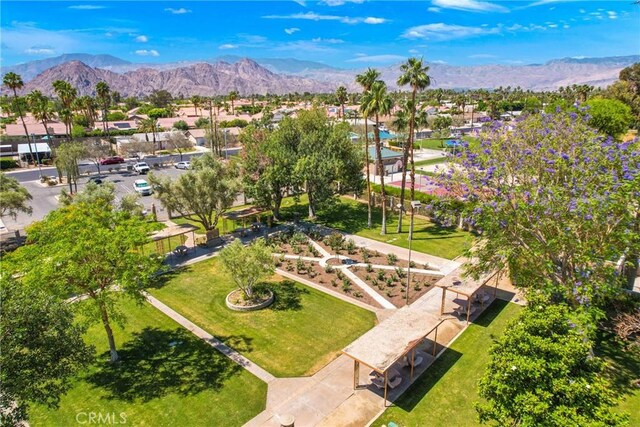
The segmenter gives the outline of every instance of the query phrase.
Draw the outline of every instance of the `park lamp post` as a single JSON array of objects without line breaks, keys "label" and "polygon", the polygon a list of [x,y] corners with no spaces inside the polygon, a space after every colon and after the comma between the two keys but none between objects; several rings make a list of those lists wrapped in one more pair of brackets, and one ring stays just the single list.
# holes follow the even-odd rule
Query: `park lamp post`
[{"label": "park lamp post", "polygon": [[228,155],[227,140],[227,134],[229,131],[229,130],[225,128],[223,131],[224,136],[225,150],[225,159],[228,159]]},{"label": "park lamp post", "polygon": [[[411,215],[410,219],[409,242],[409,249],[408,264],[405,296],[406,300],[406,304],[409,305],[409,294],[411,275],[411,262],[412,246],[412,242],[414,222],[414,218],[415,210],[421,207],[421,201],[411,201]],[[399,210],[404,211],[405,209],[402,204],[398,204],[397,206]]]},{"label": "park lamp post", "polygon": [[[42,173],[41,166],[38,149],[36,140],[34,132],[33,134],[32,132],[31,137],[33,140],[35,147],[35,149],[36,159],[39,171],[40,181],[43,177]],[[31,141],[32,140],[28,139],[29,147],[30,149],[31,145]]]}]

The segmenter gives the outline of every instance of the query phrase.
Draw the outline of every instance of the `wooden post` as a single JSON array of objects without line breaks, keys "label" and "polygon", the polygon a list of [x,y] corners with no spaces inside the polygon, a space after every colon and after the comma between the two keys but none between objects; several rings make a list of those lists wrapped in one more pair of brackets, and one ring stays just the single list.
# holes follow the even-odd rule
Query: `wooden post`
[{"label": "wooden post", "polygon": [[438,325],[435,330],[435,336],[433,342],[433,350],[432,355],[435,357],[437,346],[437,341]]},{"label": "wooden post", "polygon": [[444,287],[442,287],[442,299],[440,311],[440,315],[442,315],[444,312],[445,302],[446,292],[446,288]]},{"label": "wooden post", "polygon": [[385,371],[384,378],[384,405],[386,408],[387,404],[387,397],[388,379],[388,371]]},{"label": "wooden post", "polygon": [[471,312],[470,313],[471,303],[471,297],[469,296],[467,296],[468,300],[467,305],[467,324],[468,324],[470,320],[470,316]]},{"label": "wooden post", "polygon": [[354,359],[354,379],[353,377],[354,385],[354,390],[357,389],[359,380],[359,363],[358,361]]}]

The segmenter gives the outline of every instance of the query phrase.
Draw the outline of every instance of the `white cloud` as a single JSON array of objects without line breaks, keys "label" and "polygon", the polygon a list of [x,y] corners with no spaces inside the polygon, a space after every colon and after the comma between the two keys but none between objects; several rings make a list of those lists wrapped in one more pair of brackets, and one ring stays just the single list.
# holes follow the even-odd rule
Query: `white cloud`
[{"label": "white cloud", "polygon": [[301,6],[306,7],[306,1],[304,0],[293,0],[293,1]]},{"label": "white cloud", "polygon": [[290,35],[296,32],[300,31],[300,28],[294,27],[290,27],[292,28],[286,28],[285,27],[284,32]]},{"label": "white cloud", "polygon": [[432,61],[428,61],[435,64],[446,64],[447,62],[443,60],[434,60]]},{"label": "white cloud", "polygon": [[432,3],[435,6],[447,9],[452,9],[473,12],[503,12],[501,13],[509,12],[509,9],[503,6],[488,2],[475,0],[433,0]]},{"label": "white cloud", "polygon": [[571,27],[567,24],[564,24],[563,27],[563,29],[567,29]]},{"label": "white cloud", "polygon": [[436,40],[440,41],[458,39],[491,34],[496,34],[500,32],[499,27],[489,28],[474,27],[439,23],[423,25],[408,28],[402,35],[402,37],[410,39],[421,39]]},{"label": "white cloud", "polygon": [[191,13],[192,11],[192,10],[182,7],[177,9],[171,8],[166,8],[163,10],[172,14],[184,14]]},{"label": "white cloud", "polygon": [[287,15],[266,15],[261,17],[265,19],[290,19],[318,21],[338,21],[347,24],[357,24],[361,23],[372,24],[379,24],[387,22],[388,20],[384,18],[370,17],[353,17],[333,15],[318,14],[312,11],[304,13],[298,13]]},{"label": "white cloud", "polygon": [[416,49],[409,49],[409,51],[407,51],[411,54],[415,54],[414,55],[419,53],[420,52]]},{"label": "white cloud", "polygon": [[219,46],[218,49],[225,50],[231,49],[235,49],[239,47],[238,45],[230,44],[223,44]]},{"label": "white cloud", "polygon": [[367,24],[382,24],[386,22],[387,22],[387,20],[383,18],[371,17],[366,17],[363,22]]},{"label": "white cloud", "polygon": [[385,54],[383,55],[359,55],[355,58],[348,60],[348,62],[365,62],[380,63],[399,62],[407,58],[404,56],[389,54]]},{"label": "white cloud", "polygon": [[311,41],[315,43],[320,43],[335,44],[339,44],[344,43],[344,40],[340,39],[332,38],[324,39],[319,37],[317,38],[313,38]]},{"label": "white cloud", "polygon": [[436,13],[440,13],[441,11],[442,10],[438,7],[430,7],[427,9],[429,12]]},{"label": "white cloud", "polygon": [[579,13],[583,14],[587,12],[586,11],[585,9],[579,9]]},{"label": "white cloud", "polygon": [[91,5],[87,4],[85,5],[76,5],[68,6],[68,9],[83,10],[94,10],[103,9],[106,7],[102,5]]},{"label": "white cloud", "polygon": [[609,19],[610,19],[614,20],[618,18],[617,12],[613,11],[607,11],[607,12]]},{"label": "white cloud", "polygon": [[144,35],[140,35],[135,38],[135,41],[139,42],[144,43],[148,42],[148,37]]},{"label": "white cloud", "polygon": [[324,4],[324,5],[333,7],[334,6],[339,6],[343,5],[347,3],[353,3],[360,4],[364,2],[364,0],[322,0],[318,3],[320,4]]},{"label": "white cloud", "polygon": [[139,50],[136,50],[135,53],[136,55],[143,56],[149,56],[156,57],[160,56],[159,52],[156,50],[152,49],[150,50],[143,49]]},{"label": "white cloud", "polygon": [[55,50],[51,48],[39,47],[35,47],[34,45],[34,47],[26,49],[24,52],[30,55],[51,55],[55,53]]},{"label": "white cloud", "polygon": [[553,23],[547,25],[549,26],[547,27],[552,28],[557,28],[558,26],[557,24]]}]

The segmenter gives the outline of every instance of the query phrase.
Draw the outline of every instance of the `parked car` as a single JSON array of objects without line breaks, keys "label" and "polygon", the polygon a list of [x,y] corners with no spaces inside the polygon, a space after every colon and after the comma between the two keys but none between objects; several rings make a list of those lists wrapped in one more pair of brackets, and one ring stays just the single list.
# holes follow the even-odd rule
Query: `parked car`
[{"label": "parked car", "polygon": [[125,162],[124,158],[117,156],[112,156],[114,157],[110,157],[100,160],[100,165],[120,164]]},{"label": "parked car", "polygon": [[175,163],[175,167],[178,169],[189,169],[191,168],[190,161],[183,161]]},{"label": "parked car", "polygon": [[133,170],[136,172],[140,174],[145,174],[150,171],[150,168],[146,162],[140,162],[135,164],[134,163]]},{"label": "parked car", "polygon": [[153,190],[150,184],[145,180],[139,179],[140,180],[135,180],[134,185],[134,190],[142,196],[150,195],[153,194]]}]

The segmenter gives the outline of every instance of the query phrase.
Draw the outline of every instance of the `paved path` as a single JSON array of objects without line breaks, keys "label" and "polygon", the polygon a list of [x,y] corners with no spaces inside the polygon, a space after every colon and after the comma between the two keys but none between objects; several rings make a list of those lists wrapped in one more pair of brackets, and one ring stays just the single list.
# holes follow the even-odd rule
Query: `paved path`
[{"label": "paved path", "polygon": [[276,378],[267,371],[242,355],[224,344],[216,338],[181,315],[151,295],[145,292],[146,299],[152,305],[166,315],[210,345],[235,362],[262,380],[268,383]]}]

